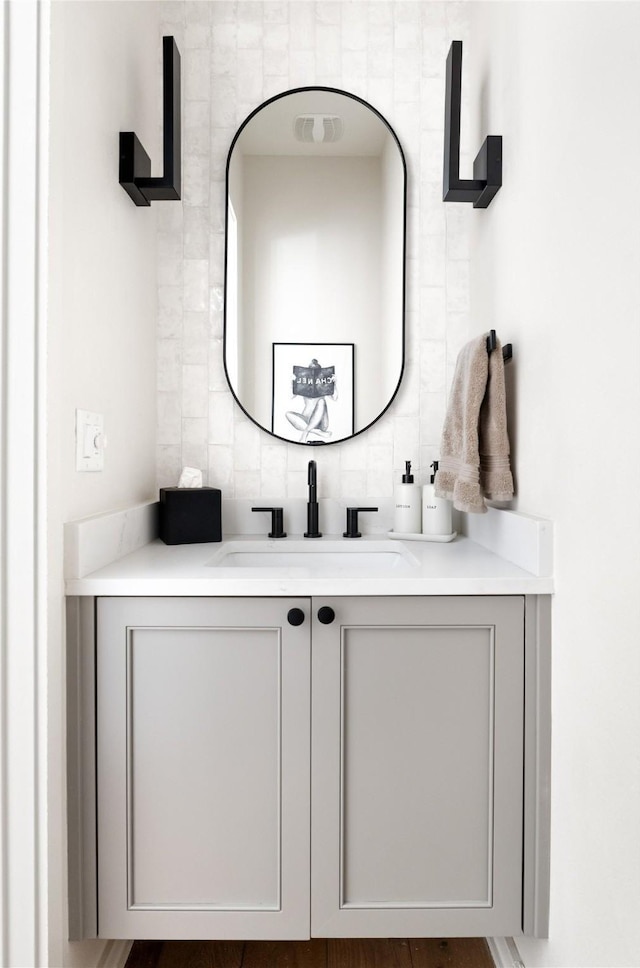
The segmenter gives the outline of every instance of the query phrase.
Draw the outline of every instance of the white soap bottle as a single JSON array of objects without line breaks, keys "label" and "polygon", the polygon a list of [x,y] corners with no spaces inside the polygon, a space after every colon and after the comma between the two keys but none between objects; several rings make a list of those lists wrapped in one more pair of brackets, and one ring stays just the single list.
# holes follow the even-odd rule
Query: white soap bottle
[{"label": "white soap bottle", "polygon": [[430,483],[422,486],[422,533],[426,535],[439,536],[447,536],[452,534],[452,504],[449,500],[436,496],[434,482],[435,476],[438,469],[438,461],[434,461],[431,465],[433,472],[430,478]]},{"label": "white soap bottle", "polygon": [[394,532],[419,534],[421,530],[421,491],[420,486],[414,483],[414,478],[411,472],[411,461],[405,461],[406,468],[405,473],[402,477],[402,482],[395,485],[394,490]]}]

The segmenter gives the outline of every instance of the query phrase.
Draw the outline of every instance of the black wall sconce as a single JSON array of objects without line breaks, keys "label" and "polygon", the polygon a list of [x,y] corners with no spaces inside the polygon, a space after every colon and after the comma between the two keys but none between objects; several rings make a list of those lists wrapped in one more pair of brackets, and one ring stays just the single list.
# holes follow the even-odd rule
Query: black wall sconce
[{"label": "black wall sconce", "polygon": [[461,92],[462,68],[462,41],[452,41],[446,64],[445,125],[444,150],[443,202],[472,202],[475,208],[487,208],[502,184],[502,136],[487,136],[473,164],[473,179],[461,179],[459,174],[460,162]]},{"label": "black wall sconce", "polygon": [[119,132],[119,182],[137,206],[149,206],[152,200],[179,200],[181,196],[181,112],[180,55],[173,36],[163,36],[163,176],[150,178],[151,160],[134,132]]}]

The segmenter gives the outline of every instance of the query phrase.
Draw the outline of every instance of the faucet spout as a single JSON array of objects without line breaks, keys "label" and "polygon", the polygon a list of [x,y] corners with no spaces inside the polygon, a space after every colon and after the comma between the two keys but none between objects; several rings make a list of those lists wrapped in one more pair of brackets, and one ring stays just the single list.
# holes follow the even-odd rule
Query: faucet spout
[{"label": "faucet spout", "polygon": [[310,460],[308,464],[308,492],[307,515],[307,530],[303,536],[307,538],[315,538],[323,536],[318,528],[319,522],[319,507],[317,499],[317,470],[315,460]]}]

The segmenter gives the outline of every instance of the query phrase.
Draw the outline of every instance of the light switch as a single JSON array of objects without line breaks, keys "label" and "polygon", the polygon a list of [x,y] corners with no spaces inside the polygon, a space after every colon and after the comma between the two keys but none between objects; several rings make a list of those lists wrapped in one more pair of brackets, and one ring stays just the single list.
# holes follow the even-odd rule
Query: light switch
[{"label": "light switch", "polygon": [[106,443],[104,432],[104,419],[102,414],[76,409],[76,471],[102,471],[104,466],[104,450]]}]

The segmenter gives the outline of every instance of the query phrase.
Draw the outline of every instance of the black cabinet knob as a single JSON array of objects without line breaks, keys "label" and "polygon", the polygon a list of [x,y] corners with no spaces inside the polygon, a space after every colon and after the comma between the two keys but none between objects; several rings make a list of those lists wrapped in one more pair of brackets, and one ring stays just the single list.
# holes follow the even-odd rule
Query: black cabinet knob
[{"label": "black cabinet knob", "polygon": [[333,609],[329,606],[322,606],[318,611],[317,615],[319,622],[326,625],[330,624],[334,621],[335,617],[335,613]]},{"label": "black cabinet knob", "polygon": [[287,619],[290,625],[295,626],[299,626],[303,623],[305,619],[305,615],[302,609],[298,608],[291,608],[287,615]]}]

